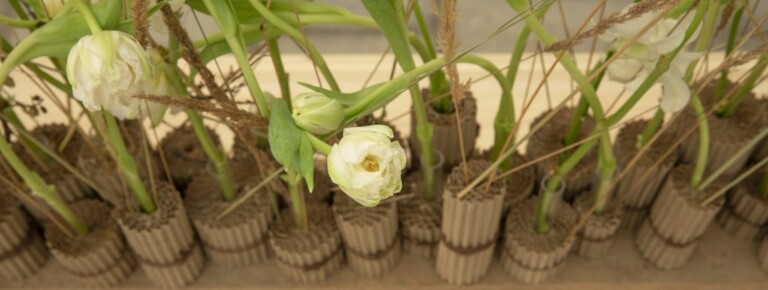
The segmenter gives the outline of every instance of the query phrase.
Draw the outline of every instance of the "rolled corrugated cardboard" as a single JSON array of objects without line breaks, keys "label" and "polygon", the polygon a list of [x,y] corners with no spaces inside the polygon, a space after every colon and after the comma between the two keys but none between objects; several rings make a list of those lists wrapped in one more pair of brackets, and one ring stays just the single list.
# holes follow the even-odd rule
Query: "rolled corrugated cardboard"
[{"label": "rolled corrugated cardboard", "polygon": [[163,182],[157,182],[157,210],[151,214],[139,212],[137,207],[127,204],[115,211],[119,223],[131,248],[147,276],[157,285],[168,288],[179,288],[192,282],[201,274],[204,267],[204,256],[201,248],[197,241],[178,193],[170,184]]},{"label": "rolled corrugated cardboard", "polygon": [[334,198],[333,210],[344,245],[350,267],[356,272],[366,277],[378,277],[390,271],[400,259],[400,239],[397,203],[393,202],[383,203],[371,208],[361,206],[342,193],[337,193]]},{"label": "rolled corrugated cardboard", "polygon": [[[219,218],[220,214],[232,204],[224,200],[220,185],[216,178],[207,171],[196,176],[187,189],[185,197],[185,204],[191,220],[201,240],[208,257],[216,264],[232,267],[244,266],[265,260],[269,254],[267,241],[269,225],[272,221],[272,212],[269,204],[272,197],[263,189],[250,198],[224,217]],[[255,163],[247,161],[234,161],[231,165],[237,194],[235,200],[254,186],[259,183],[255,169]]]},{"label": "rolled corrugated cardboard", "polygon": [[441,230],[442,236],[438,249],[436,267],[439,276],[450,283],[456,285],[465,285],[474,283],[480,280],[487,272],[493,257],[494,247],[497,240],[506,188],[505,180],[493,183],[486,191],[484,186],[478,186],[461,199],[456,195],[492,164],[486,160],[473,159],[468,161],[466,165],[466,177],[464,168],[461,164],[454,167],[447,179],[443,196],[443,210]]},{"label": "rolled corrugated cardboard", "polygon": [[561,205],[549,220],[551,228],[547,234],[539,234],[535,228],[535,208],[538,202],[538,197],[532,197],[511,210],[506,222],[505,231],[505,244],[501,257],[501,263],[506,272],[515,278],[526,284],[538,284],[550,278],[563,266],[575,240],[568,235],[578,222],[578,214],[567,204]]},{"label": "rolled corrugated cardboard", "polygon": [[108,287],[117,285],[130,276],[137,267],[137,263],[123,236],[117,223],[111,216],[112,209],[105,203],[95,200],[83,200],[72,204],[71,209],[86,225],[90,229],[86,235],[75,237],[68,236],[59,228],[51,224],[46,226],[46,235],[47,245],[55,259],[62,265],[65,270],[75,276],[86,285],[92,287]]},{"label": "rolled corrugated cardboard", "polygon": [[[580,255],[589,258],[597,258],[606,253],[610,248],[621,223],[622,213],[614,206],[606,208],[605,212],[599,215],[592,213],[586,223],[578,233],[573,247],[575,252]],[[592,208],[594,197],[584,192],[578,197],[574,203],[575,210],[582,216],[586,214]]]},{"label": "rolled corrugated cardboard", "polygon": [[[525,201],[533,192],[536,181],[536,176],[534,166],[526,166],[512,173],[505,178],[506,185],[506,193],[504,197],[504,203],[503,212],[505,213],[509,211],[509,209],[521,202]],[[509,168],[518,168],[529,161],[528,157],[517,152],[515,152],[512,157],[512,161]]]},{"label": "rolled corrugated cardboard", "polygon": [[[622,227],[633,229],[639,225],[668,174],[674,165],[677,154],[676,149],[665,157],[665,155],[675,141],[671,133],[663,133],[643,152],[632,166],[628,165],[640,151],[637,145],[638,136],[642,134],[648,123],[647,119],[627,123],[619,132],[614,147],[618,168],[625,168],[624,176],[618,183],[616,190],[616,197],[627,209],[623,217]],[[663,157],[661,162],[655,165]]]},{"label": "rolled corrugated cardboard", "polygon": [[[530,159],[534,160],[562,149],[572,121],[572,117],[575,112],[573,108],[562,108],[555,113],[547,122],[531,135],[526,148],[527,155]],[[567,187],[564,193],[564,200],[571,201],[591,184],[596,166],[597,158],[597,150],[593,149],[565,176],[564,181]],[[541,179],[549,174],[559,166],[559,161],[560,155],[556,155],[536,163],[537,176]],[[594,121],[589,115],[583,119],[580,132],[577,141],[588,137],[594,127]],[[543,113],[534,120],[531,128],[537,126],[552,111],[548,111]]]},{"label": "rolled corrugated cardboard", "polygon": [[270,232],[270,243],[281,271],[292,280],[305,283],[323,281],[338,270],[343,263],[344,257],[341,238],[330,208],[323,204],[308,204],[306,213],[308,222],[307,228],[302,230],[295,227],[293,217],[288,211],[284,211],[282,222],[277,222]]},{"label": "rolled corrugated cardboard", "polygon": [[7,192],[0,190],[0,274],[4,279],[13,280],[19,280],[24,279],[34,274],[43,267],[48,257],[48,252],[45,246],[42,238],[29,222],[21,209],[17,200]]},{"label": "rolled corrugated cardboard", "polygon": [[[175,129],[166,135],[161,141],[159,146],[175,184],[180,190],[186,188],[191,181],[193,177],[204,171],[209,160],[207,155],[200,143],[192,127],[187,125]],[[220,148],[220,141],[218,136],[213,130],[206,128],[208,134],[216,146]]]},{"label": "rolled corrugated cardboard", "polygon": [[[443,167],[448,170],[462,161],[462,150],[455,118],[454,113],[442,113],[435,110],[431,102],[426,104],[427,118],[433,126],[433,134],[432,147],[437,150],[443,153],[445,160]],[[466,92],[465,97],[459,101],[459,119],[462,131],[464,150],[464,154],[468,159],[474,151],[477,137],[479,132],[479,126],[477,122],[477,108],[476,99],[472,96],[471,92]],[[421,150],[420,144],[416,134],[416,124],[415,117],[412,113],[411,120],[411,134],[409,140],[409,146],[413,153],[413,160],[418,160]],[[428,90],[421,90],[425,101],[429,100]]]},{"label": "rolled corrugated cardboard", "polygon": [[748,241],[753,241],[758,238],[762,230],[768,223],[768,198],[762,196],[759,187],[761,180],[765,173],[759,172],[747,178],[738,186],[732,189],[726,197],[726,201],[721,212],[718,214],[717,221],[727,233],[737,238]]},{"label": "rolled corrugated cardboard", "polygon": [[[750,141],[765,122],[766,115],[764,105],[762,108],[753,94],[749,94],[743,98],[742,103],[738,106],[734,115],[730,117],[722,117],[717,114],[711,114],[707,116],[710,138],[707,168],[707,172],[711,173],[724,165],[728,160],[732,158],[734,153],[740,150]],[[683,161],[691,164],[695,163],[698,154],[699,134],[697,129],[681,143],[681,156]],[[692,107],[688,106],[680,115],[674,127],[675,133],[680,139],[691,128],[697,125],[697,116]],[[706,110],[717,104],[718,100],[712,92],[718,91],[714,88],[714,82],[706,87],[700,96]],[[749,159],[750,154],[746,154],[738,159],[724,171],[724,176],[733,176],[739,173]]]},{"label": "rolled corrugated cardboard", "polygon": [[434,258],[437,251],[437,246],[441,237],[441,230],[440,232],[442,209],[442,202],[438,193],[438,200],[428,201],[423,198],[423,193],[420,189],[420,173],[413,173],[405,178],[401,195],[411,194],[415,195],[414,197],[400,202],[398,206],[402,235],[403,251],[408,254],[426,258]]},{"label": "rolled corrugated cardboard", "polygon": [[768,236],[767,236],[763,238],[762,242],[759,247],[757,253],[758,262],[759,262],[761,267],[764,271],[768,272]]},{"label": "rolled corrugated cardboard", "polygon": [[689,181],[693,168],[685,165],[674,168],[670,174],[653,204],[647,219],[638,231],[635,241],[642,255],[649,261],[661,269],[675,269],[685,264],[694,250],[701,235],[705,232],[724,203],[725,199],[721,198],[703,207],[700,204],[704,199],[715,192],[723,183],[719,180],[702,192],[691,188]]}]

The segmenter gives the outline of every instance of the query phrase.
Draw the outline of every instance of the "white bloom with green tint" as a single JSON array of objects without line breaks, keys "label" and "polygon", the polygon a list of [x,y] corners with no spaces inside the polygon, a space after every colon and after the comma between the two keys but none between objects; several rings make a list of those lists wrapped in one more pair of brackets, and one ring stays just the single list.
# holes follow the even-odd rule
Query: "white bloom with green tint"
[{"label": "white bloom with green tint", "polygon": [[334,131],[339,128],[344,119],[345,115],[342,106],[339,102],[320,93],[313,92],[311,93],[303,93],[296,96],[292,99],[292,115],[294,120],[299,127],[315,135],[323,135]]},{"label": "white bloom with green tint", "polygon": [[376,206],[380,201],[390,197],[402,189],[401,173],[406,164],[405,151],[398,142],[391,141],[393,134],[392,128],[382,125],[370,125],[372,126],[346,128],[342,139],[332,147],[327,159],[328,167],[328,173],[332,181],[336,184],[350,197],[363,206],[370,207]]},{"label": "white bloom with green tint", "polygon": [[[685,32],[690,23],[690,17],[680,20],[663,18],[654,25],[607,67],[607,74],[611,79],[626,84],[629,90],[635,91],[653,70],[661,56],[671,52],[682,43],[685,37]],[[663,90],[660,105],[661,109],[669,114],[682,110],[690,99],[690,89],[684,78],[687,66],[700,55],[694,53],[682,51],[671,61],[669,70],[662,75],[658,81],[662,86]],[[604,33],[601,38],[614,42],[611,49],[616,50],[621,49],[659,15],[655,13],[646,13],[639,17],[623,23],[617,24]],[[627,12],[629,7],[622,11]]]},{"label": "white bloom with green tint", "polygon": [[154,77],[154,70],[147,53],[131,35],[118,31],[103,31],[82,38],[73,46],[68,55],[66,71],[68,81],[72,85],[74,97],[81,102],[88,110],[93,111],[107,110],[119,119],[132,119],[138,115],[141,100],[133,97],[145,93],[145,87]]},{"label": "white bloom with green tint", "polygon": [[[155,49],[149,47],[148,52],[154,64],[155,72],[155,77],[146,84],[145,89],[145,93],[149,95],[162,96],[166,96],[174,99],[183,98],[186,94],[184,85],[179,78],[176,67],[164,61],[162,55]],[[147,102],[146,106],[142,104],[140,108],[143,116],[150,116],[153,125],[158,125],[162,120],[166,112],[167,105],[151,102]],[[147,107],[149,110],[148,114],[146,111]]]}]

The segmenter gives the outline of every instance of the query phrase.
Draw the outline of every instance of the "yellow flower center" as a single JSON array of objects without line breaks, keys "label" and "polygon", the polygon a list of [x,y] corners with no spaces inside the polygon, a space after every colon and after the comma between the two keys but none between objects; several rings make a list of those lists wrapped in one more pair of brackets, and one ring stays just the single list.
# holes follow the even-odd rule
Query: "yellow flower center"
[{"label": "yellow flower center", "polygon": [[379,165],[376,159],[372,157],[368,154],[362,162],[361,165],[366,171],[371,172],[377,172],[379,169]]}]

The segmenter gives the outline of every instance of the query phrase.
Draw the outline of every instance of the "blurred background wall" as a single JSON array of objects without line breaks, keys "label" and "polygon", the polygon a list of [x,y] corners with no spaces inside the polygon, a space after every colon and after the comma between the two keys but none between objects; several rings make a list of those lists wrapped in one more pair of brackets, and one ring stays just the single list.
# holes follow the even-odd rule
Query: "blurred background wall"
[{"label": "blurred background wall", "polygon": [[[493,32],[516,15],[505,0],[459,0],[458,36],[464,49],[485,39]],[[305,33],[316,45],[321,52],[330,53],[380,53],[386,49],[386,41],[380,33],[372,29],[326,25],[322,27],[312,27],[305,29]],[[545,26],[561,39],[574,33],[601,0],[560,0],[551,9],[545,19]],[[520,27],[519,24],[508,29],[476,49],[477,52],[488,52],[507,53],[511,51]],[[200,13],[196,15],[201,25],[197,25],[195,16],[187,11],[183,19],[184,23],[193,39],[199,39],[202,35],[200,27],[208,34],[219,30],[209,17]],[[440,0],[419,0],[428,25],[434,36],[439,25],[438,17],[432,12],[434,6],[439,4]],[[319,0],[317,1],[343,7],[359,15],[368,15],[360,0]],[[629,0],[608,0],[605,10],[606,16],[619,11],[633,1]],[[25,36],[23,31],[12,31],[3,26],[1,35],[13,43],[17,38]],[[0,1],[0,14],[14,16],[13,11],[7,1]],[[287,52],[299,52],[296,46],[287,39],[283,39],[282,48]],[[758,11],[765,11],[768,7],[768,1],[762,0],[749,1],[756,5]],[[592,41],[587,41],[574,49],[578,51],[589,50]],[[598,40],[598,50],[602,49],[609,44]],[[756,38],[748,47],[754,47],[760,43]],[[412,30],[417,31],[416,25],[412,22]],[[768,35],[765,24],[762,33]],[[719,38],[723,38],[726,33],[720,33]],[[756,15],[764,15],[765,12],[757,12]],[[744,17],[744,22],[748,21],[748,17]],[[121,1],[119,0],[101,0],[105,1]],[[530,49],[536,48],[531,44]]]}]

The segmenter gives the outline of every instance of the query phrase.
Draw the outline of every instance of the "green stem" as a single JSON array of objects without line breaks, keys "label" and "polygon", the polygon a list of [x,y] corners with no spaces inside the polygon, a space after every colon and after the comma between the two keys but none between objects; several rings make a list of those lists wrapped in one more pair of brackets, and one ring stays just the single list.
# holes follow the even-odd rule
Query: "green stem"
[{"label": "green stem", "polygon": [[187,114],[195,134],[197,137],[199,142],[210,161],[216,170],[218,179],[222,190],[223,197],[225,201],[231,201],[235,196],[234,182],[233,181],[231,171],[226,157],[222,150],[216,146],[204,125],[201,117],[196,111],[190,110],[186,110]]},{"label": "green stem", "polygon": [[[726,56],[730,56],[734,49],[736,44],[736,40],[738,36],[738,31],[741,23],[741,19],[743,15],[744,10],[744,6],[740,6],[738,10],[734,14],[731,25],[726,46]],[[728,81],[728,70],[723,70],[721,74],[718,86],[715,95],[718,102],[725,94],[727,89]]]},{"label": "green stem", "polygon": [[[430,94],[431,98],[435,98],[446,95],[445,97],[441,97],[440,100],[433,102],[433,106],[437,112],[450,112],[452,107],[452,100],[447,94],[449,90],[448,80],[442,71],[438,71],[435,73],[430,75]],[[429,56],[424,62],[437,58],[437,53],[434,47],[433,40],[430,34],[425,21],[418,1],[415,2],[413,12],[417,22],[424,43]]]},{"label": "green stem", "polygon": [[[425,44],[430,57],[429,61],[430,60],[436,58],[437,54],[433,44],[432,39],[421,11],[419,3],[414,3],[414,15],[417,21],[422,38]],[[436,93],[435,91],[431,93]]]},{"label": "green stem", "polygon": [[729,118],[735,114],[739,105],[746,95],[750,93],[768,66],[768,56],[762,55],[750,74],[743,83],[739,86],[737,90],[728,102],[716,112],[722,117]]},{"label": "green stem", "polygon": [[0,138],[0,152],[6,160],[21,177],[27,186],[33,194],[41,198],[55,211],[80,235],[86,235],[89,231],[87,227],[71,210],[63,199],[56,192],[54,186],[46,183],[46,181],[35,172],[31,171],[21,160],[16,154],[8,143],[4,138]]},{"label": "green stem", "polygon": [[698,119],[699,127],[699,145],[697,158],[695,163],[694,171],[690,183],[694,188],[697,188],[701,182],[708,162],[709,146],[709,130],[706,113],[703,105],[697,95],[692,96],[692,105]]},{"label": "green stem", "polygon": [[[391,47],[396,58],[406,75],[418,69],[415,65],[408,39],[408,31],[402,6],[402,2],[363,0],[363,4],[377,23],[381,28]],[[418,86],[411,86],[410,90],[412,99],[413,112],[416,122],[416,135],[421,147],[421,167],[425,190],[424,197],[428,200],[433,200],[437,197],[434,191],[433,153],[432,146],[433,128],[427,117],[425,103]],[[445,63],[442,59],[437,58],[438,62]],[[405,80],[409,85],[411,80]],[[428,65],[424,64],[422,68]]]},{"label": "green stem", "polygon": [[128,150],[121,135],[119,127],[115,118],[109,112],[105,111],[103,113],[107,126],[107,136],[109,143],[113,146],[119,168],[126,182],[131,189],[141,208],[145,213],[152,213],[157,209],[140,176],[135,162]]},{"label": "green stem", "polygon": [[308,51],[310,57],[321,72],[333,91],[341,91],[334,77],[322,56],[312,43],[308,41],[303,33],[289,24],[273,13],[259,0],[248,0],[251,4],[270,24],[274,25],[277,29],[281,30],[296,41],[304,46]]},{"label": "green stem", "polygon": [[288,78],[289,77],[285,70],[282,60],[278,42],[276,38],[268,38],[267,43],[270,54],[275,70],[278,80],[281,92],[282,98],[288,102],[289,109],[291,106],[290,99],[291,101],[290,87]]},{"label": "green stem", "polygon": [[102,31],[102,29],[98,21],[93,14],[88,5],[82,0],[74,0],[80,12],[83,16],[92,34],[95,34]]},{"label": "green stem", "polygon": [[[19,134],[25,137],[29,140],[33,142],[38,147],[42,149],[45,154],[53,159],[82,182],[84,183],[96,191],[101,197],[106,199],[110,196],[105,189],[101,188],[100,186],[93,182],[93,180],[87,177],[81,172],[58,154],[54,149],[44,146],[40,141],[33,138],[26,132],[20,130]],[[113,204],[117,204],[117,200],[110,199],[109,202]]]},{"label": "green stem", "polygon": [[636,146],[637,149],[641,148],[650,141],[650,139],[654,136],[656,132],[663,122],[664,117],[665,113],[661,109],[657,109],[657,110],[652,118],[648,123],[641,136],[639,136]]},{"label": "green stem", "polygon": [[30,19],[27,14],[26,12],[21,5],[18,0],[9,0],[8,2],[11,4],[12,8],[17,15],[18,16],[23,20],[28,20]]},{"label": "green stem", "polygon": [[15,27],[32,29],[36,27],[40,24],[42,24],[43,23],[37,21],[12,18],[4,15],[0,15],[0,24],[3,24]]},{"label": "green stem", "polygon": [[[594,213],[601,216],[609,202],[609,190],[611,187],[616,168],[616,162],[615,158],[599,158],[600,181],[595,191],[595,200],[596,208]],[[601,138],[602,142],[600,146],[601,149],[605,150],[606,146],[610,147],[610,143],[606,144],[604,140],[606,140],[606,136],[604,133]],[[609,156],[614,156],[611,152]]]},{"label": "green stem", "polygon": [[[607,128],[610,123],[606,124],[605,115],[601,104],[594,87],[589,83],[587,78],[580,70],[569,54],[562,52],[554,54],[560,58],[560,63],[577,83],[581,88],[582,98],[585,99],[592,111],[597,124],[595,130],[602,133],[599,150],[603,161],[599,165],[601,169],[602,178],[612,178],[613,172],[615,168],[615,158],[612,151],[612,146],[609,134]],[[537,18],[528,16],[524,18],[526,24],[543,44],[547,46],[551,45],[557,41],[556,37],[547,31],[546,29]],[[509,2],[518,13],[525,11],[529,8],[527,0],[514,0]],[[581,154],[580,147],[572,156],[569,160],[575,158],[577,163],[583,156],[577,156],[577,152]],[[561,166],[557,173],[564,177],[570,169],[563,170],[563,166]],[[597,201],[602,200],[607,200],[607,197],[601,197],[608,192],[599,192]],[[546,224],[547,220],[537,220],[537,224]],[[553,3],[548,3],[545,9],[548,9]],[[589,150],[583,150],[584,155]],[[544,226],[540,230],[547,230]],[[549,191],[555,188],[549,187]],[[545,215],[539,215],[540,218]]]},{"label": "green stem", "polygon": [[[501,87],[502,94],[499,107],[494,122],[494,146],[492,149],[492,158],[496,159],[499,157],[508,137],[515,126],[515,113],[511,85],[503,73],[491,62],[481,57],[472,54],[468,54],[459,58],[458,62],[473,64],[485,70],[494,77]],[[502,170],[509,169],[510,163],[506,162],[501,165]]]},{"label": "green stem", "polygon": [[[321,24],[340,25],[344,25],[362,27],[374,29],[377,28],[376,24],[371,18],[355,15],[333,15],[311,14],[303,14],[299,13],[299,18],[301,21],[301,27]],[[298,26],[296,19],[296,14],[292,12],[285,12],[281,13],[275,13],[280,19],[293,26]]]},{"label": "green stem", "polygon": [[[576,149],[569,159],[564,162],[558,169],[554,175],[550,176],[547,180],[542,197],[536,209],[536,229],[538,233],[547,233],[550,228],[548,217],[548,210],[554,200],[555,195],[566,173],[572,169],[591,149],[597,142],[597,138],[593,138],[586,142]],[[603,132],[595,132],[601,134]]]},{"label": "green stem", "polygon": [[[581,92],[589,104],[597,121],[601,121],[604,117],[604,113],[601,105],[593,86],[587,82],[586,76],[582,73],[569,54],[555,51],[554,55],[560,58],[560,63],[577,83],[581,88]],[[549,46],[557,41],[556,37],[546,30],[536,17],[531,17],[532,15],[524,18],[526,24],[543,44]],[[529,9],[528,0],[511,0],[511,6],[520,13]],[[548,9],[553,2],[549,2],[544,9]]]},{"label": "green stem", "polygon": [[[2,64],[0,64],[0,86],[4,84],[13,69],[20,64],[22,55],[37,44],[36,38],[32,37],[28,37],[22,41],[7,55]],[[4,108],[0,108],[0,113],[4,118],[10,122],[17,131],[28,132],[10,105]],[[39,160],[46,164],[49,161],[50,157],[46,154],[36,145],[26,137],[22,136],[21,135],[20,140],[37,158]],[[0,98],[0,103],[6,102],[1,96]]]},{"label": "green stem", "polygon": [[[717,23],[717,19],[719,11],[720,0],[709,0],[709,1],[705,17],[703,21],[701,34],[694,49],[697,52],[701,52],[706,51],[710,44],[714,33],[714,29]],[[698,57],[689,64],[686,73],[685,80],[689,81],[692,79],[694,71],[698,63],[699,59]],[[702,0],[701,2],[706,2],[706,0]]]},{"label": "green stem", "polygon": [[327,156],[330,152],[332,148],[331,146],[312,134],[305,132],[309,139],[313,148],[322,154],[326,155]]},{"label": "green stem", "polygon": [[520,31],[515,43],[515,46],[510,59],[507,72],[507,78],[510,84],[514,87],[515,82],[517,73],[519,70],[519,65],[522,59],[522,55],[524,54],[530,36],[531,30],[528,26],[523,26]]},{"label": "green stem", "polygon": [[408,87],[415,86],[417,82],[423,75],[432,73],[443,67],[446,63],[445,58],[439,57],[435,59],[402,74],[366,94],[360,96],[360,101],[344,109],[345,113],[345,120],[352,120],[381,108],[383,105],[387,104],[396,98],[401,91]]},{"label": "green stem", "polygon": [[234,11],[229,0],[218,1],[212,0],[203,0],[203,2],[213,18],[222,31],[224,39],[228,45],[234,57],[249,88],[250,93],[261,114],[266,117],[270,116],[269,108],[263,92],[250,64],[246,50],[242,32]]},{"label": "green stem", "polygon": [[[578,99],[579,100],[571,120],[567,135],[563,141],[564,146],[567,146],[576,142],[580,134],[583,122],[582,119],[586,117],[588,112],[589,105],[584,97]],[[561,154],[561,161],[569,156],[566,151]]]},{"label": "green stem", "polygon": [[290,195],[291,201],[291,206],[292,210],[295,220],[295,224],[298,230],[303,230],[307,228],[307,222],[305,212],[305,206],[306,208],[304,197],[302,192],[302,188],[301,177],[295,172],[291,170],[287,170],[287,176],[286,181]]},{"label": "green stem", "polygon": [[[378,27],[372,19],[360,16],[318,15],[308,14],[299,14],[301,21],[302,27],[320,24],[325,24],[348,25],[376,29]],[[209,34],[205,39],[200,39],[193,42],[194,47],[199,49],[214,43],[219,42],[224,40],[224,33],[222,32]],[[241,28],[244,35],[254,35],[264,28],[260,25],[248,24],[242,24]],[[275,13],[283,21],[293,26],[297,26],[295,13]]]},{"label": "green stem", "polygon": [[[576,142],[579,135],[581,131],[581,126],[584,118],[587,114],[588,108],[588,104],[585,98],[581,97],[578,102],[576,110],[572,118],[570,127],[568,132],[564,141],[564,146],[568,146]],[[599,87],[605,74],[605,70],[603,70],[598,73],[596,78],[592,81],[592,85],[595,90]],[[613,55],[613,51],[609,51],[606,55],[606,59],[610,59]],[[595,67],[596,68],[602,67],[603,62],[598,62]],[[563,158],[567,155],[564,151]]]},{"label": "green stem", "polygon": [[259,110],[263,116],[268,117],[270,114],[269,108],[263,92],[253,70],[250,65],[244,45],[237,36],[229,34],[224,35],[229,35],[226,40],[241,70],[243,76],[250,90],[251,95]]}]

